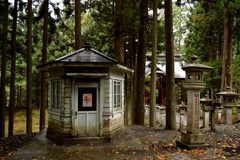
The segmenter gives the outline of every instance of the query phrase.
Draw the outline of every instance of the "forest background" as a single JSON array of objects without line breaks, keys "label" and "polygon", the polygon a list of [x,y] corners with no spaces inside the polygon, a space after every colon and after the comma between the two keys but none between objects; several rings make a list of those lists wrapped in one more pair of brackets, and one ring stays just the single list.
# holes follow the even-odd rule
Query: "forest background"
[{"label": "forest background", "polygon": [[[22,0],[14,1],[0,0],[0,19],[2,23],[0,24],[1,66],[1,86],[6,86],[1,88],[1,125],[3,121],[3,106],[12,107],[24,107],[28,108],[28,113],[31,112],[31,106],[36,107],[40,107],[42,111],[46,108],[40,106],[46,104],[44,97],[46,91],[43,86],[47,86],[43,82],[47,76],[37,70],[38,66],[82,47],[84,43],[89,42],[93,48],[119,60],[122,63],[134,69],[136,74],[144,75],[144,69],[139,69],[138,65],[143,64],[140,68],[145,68],[145,57],[139,56],[148,53],[152,53],[154,23],[153,4],[153,0],[115,0],[101,0],[77,1],[65,0],[56,2],[52,0],[40,0],[26,1]],[[166,34],[166,18],[170,15],[173,20],[173,28],[172,32],[173,47],[172,49],[174,54],[181,54],[188,63],[191,56],[197,55],[200,62],[214,67],[214,71],[204,75],[204,81],[207,83],[205,92],[210,90],[213,98],[215,93],[230,85],[238,94],[240,90],[240,16],[240,0],[178,0],[171,2],[172,14],[164,14],[165,10],[165,4],[163,0],[159,0],[157,7],[157,53],[162,53],[167,55],[166,50],[168,44],[165,41],[169,34]],[[139,85],[143,87],[133,87],[134,92],[139,93],[144,96],[144,92],[135,90],[139,88],[144,88],[144,79]],[[226,72],[230,74],[230,78],[227,77],[223,78],[224,66],[227,66]],[[225,51],[229,57],[230,55],[229,64],[225,64]],[[142,25],[146,37],[140,36]],[[12,92],[12,98],[14,102],[11,103],[11,87],[15,93]],[[129,87],[134,84],[130,80],[127,86]],[[40,131],[45,125],[41,121]],[[31,120],[27,120],[27,124],[31,126]],[[141,23],[141,16],[146,18]],[[30,101],[29,99],[27,92],[31,94]],[[31,127],[29,127],[27,132],[31,132]],[[9,4],[6,11],[5,4]],[[32,16],[31,20],[28,16]],[[27,86],[31,83],[31,87]],[[137,76],[137,79],[142,79]],[[44,117],[44,114],[39,117]],[[140,123],[139,120],[134,120]]]}]

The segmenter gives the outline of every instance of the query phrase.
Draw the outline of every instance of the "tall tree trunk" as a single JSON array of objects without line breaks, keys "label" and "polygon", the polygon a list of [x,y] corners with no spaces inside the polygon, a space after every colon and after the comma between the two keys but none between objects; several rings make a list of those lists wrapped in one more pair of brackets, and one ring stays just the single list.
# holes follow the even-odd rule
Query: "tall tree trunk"
[{"label": "tall tree trunk", "polygon": [[176,120],[175,101],[175,87],[174,68],[174,61],[173,42],[173,25],[172,6],[172,0],[165,0],[165,32],[166,56],[166,93],[167,91],[166,100],[166,129],[169,129],[176,130]]},{"label": "tall tree trunk", "polygon": [[28,12],[27,17],[28,15],[27,28],[27,119],[26,123],[27,127],[27,134],[31,134],[32,132],[32,95],[31,91],[32,87],[32,0],[28,0]]},{"label": "tall tree trunk", "polygon": [[221,90],[224,90],[227,86],[231,88],[232,88],[232,80],[231,71],[232,53],[232,46],[231,48],[232,42],[232,34],[233,16],[231,10],[226,6],[225,5],[224,12],[224,46],[223,50],[222,67],[222,77],[221,86]]},{"label": "tall tree trunk", "polygon": [[158,7],[158,0],[153,0],[153,22],[152,39],[152,51],[151,68],[151,78],[150,95],[150,127],[155,127],[156,125],[156,78],[156,72],[157,66],[156,68],[157,60],[157,37],[158,31],[157,33],[158,27],[157,23],[158,25],[157,19],[158,15],[157,11]]},{"label": "tall tree trunk", "polygon": [[81,48],[81,0],[75,0],[75,50],[77,50]]},{"label": "tall tree trunk", "polygon": [[4,3],[3,14],[4,18],[3,23],[3,37],[2,54],[1,72],[1,91],[0,104],[1,102],[0,111],[0,137],[4,137],[5,135],[5,116],[6,98],[5,94],[6,88],[5,89],[6,83],[6,63],[7,45],[7,39],[8,29],[7,31],[8,25],[8,0],[5,0]]},{"label": "tall tree trunk", "polygon": [[[45,127],[45,118],[46,100],[46,74],[43,70],[41,73],[41,99],[40,116],[40,131],[44,129]],[[43,36],[43,46],[42,61],[42,65],[47,63],[47,55],[48,37],[48,8],[49,0],[45,0],[44,13],[44,19]]]},{"label": "tall tree trunk", "polygon": [[[131,125],[134,123],[135,107],[134,106],[135,101],[134,94],[136,83],[134,83],[135,81],[135,75],[137,74],[128,74],[128,83],[126,97],[126,103],[127,101],[126,110],[126,124]],[[129,20],[130,21],[129,26],[129,33],[128,31],[129,37],[129,41],[128,52],[129,57],[124,57],[126,58],[124,59],[129,58],[129,64],[126,64],[131,68],[134,70],[135,70],[136,54],[136,47],[137,49],[136,40],[136,36],[135,21],[136,17],[132,14]],[[135,0],[132,0],[131,3],[131,9],[134,10],[136,9],[136,4]]]},{"label": "tall tree trunk", "polygon": [[124,46],[123,29],[123,23],[122,6],[122,0],[116,0],[115,3],[116,1],[115,8],[115,44],[114,51],[115,57],[119,62],[124,63]]},{"label": "tall tree trunk", "polygon": [[8,136],[12,136],[13,135],[14,125],[14,119],[15,101],[16,101],[15,96],[15,86],[16,68],[16,34],[17,16],[17,8],[18,1],[16,0],[14,2],[13,18],[12,31],[12,42],[11,59],[11,72],[10,89],[10,95],[9,112],[9,121]]},{"label": "tall tree trunk", "polygon": [[144,114],[145,108],[144,110],[145,91],[145,61],[146,57],[147,41],[147,35],[146,30],[147,32],[148,11],[148,0],[141,0],[140,7],[140,17],[139,36],[139,46],[137,58],[136,79],[137,83],[136,84],[136,89],[135,93],[136,93],[135,112],[135,124],[142,125],[144,125]]}]

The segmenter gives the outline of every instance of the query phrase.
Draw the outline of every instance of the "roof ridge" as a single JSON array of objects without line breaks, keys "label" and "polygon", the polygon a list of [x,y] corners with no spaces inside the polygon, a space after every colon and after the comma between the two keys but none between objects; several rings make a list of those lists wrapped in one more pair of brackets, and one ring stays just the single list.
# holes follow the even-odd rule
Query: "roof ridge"
[{"label": "roof ridge", "polygon": [[105,58],[106,58],[115,62],[119,62],[118,63],[120,62],[118,61],[117,60],[106,55],[92,48],[89,49],[104,57]]},{"label": "roof ridge", "polygon": [[84,48],[80,48],[80,49],[70,52],[70,53],[60,57],[52,61],[59,61],[67,58],[71,56],[76,54],[82,50],[84,50]]}]

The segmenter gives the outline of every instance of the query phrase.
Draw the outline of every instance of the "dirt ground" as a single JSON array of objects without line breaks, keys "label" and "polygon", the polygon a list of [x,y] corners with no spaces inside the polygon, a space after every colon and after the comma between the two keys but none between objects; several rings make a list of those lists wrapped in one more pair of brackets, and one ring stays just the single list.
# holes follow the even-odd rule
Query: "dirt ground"
[{"label": "dirt ground", "polygon": [[[219,160],[224,159],[230,159],[235,160],[240,159],[240,122],[232,125],[226,125],[222,124],[216,126],[216,132],[206,131],[207,142],[212,146],[200,149],[198,148],[192,150],[188,150],[176,147],[176,140],[180,140],[181,133],[177,131],[165,130],[162,128],[152,128],[145,126],[126,126],[122,134],[114,138],[111,143],[81,145],[63,146],[57,145],[48,139],[45,138],[46,130],[42,132],[25,145],[15,151],[9,151],[8,153],[4,153],[0,159],[7,159],[11,160],[16,159],[26,159],[24,160],[32,159],[36,160],[39,159],[66,160],[64,159],[93,160],[142,160],[146,159],[167,160],[193,159],[206,160],[215,159]],[[10,147],[16,145],[9,143]]]}]

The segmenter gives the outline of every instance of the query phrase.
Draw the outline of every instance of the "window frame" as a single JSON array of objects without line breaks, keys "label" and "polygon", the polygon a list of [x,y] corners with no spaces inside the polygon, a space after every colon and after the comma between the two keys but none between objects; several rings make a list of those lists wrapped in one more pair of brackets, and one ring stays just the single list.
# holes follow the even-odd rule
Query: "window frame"
[{"label": "window frame", "polygon": [[118,110],[122,110],[122,104],[123,106],[122,101],[122,81],[117,79],[114,79],[113,82],[113,107],[114,111]]},{"label": "window frame", "polygon": [[50,99],[51,103],[51,111],[55,111],[56,112],[60,111],[61,101],[61,80],[59,79],[55,79],[51,80],[51,101]]}]

